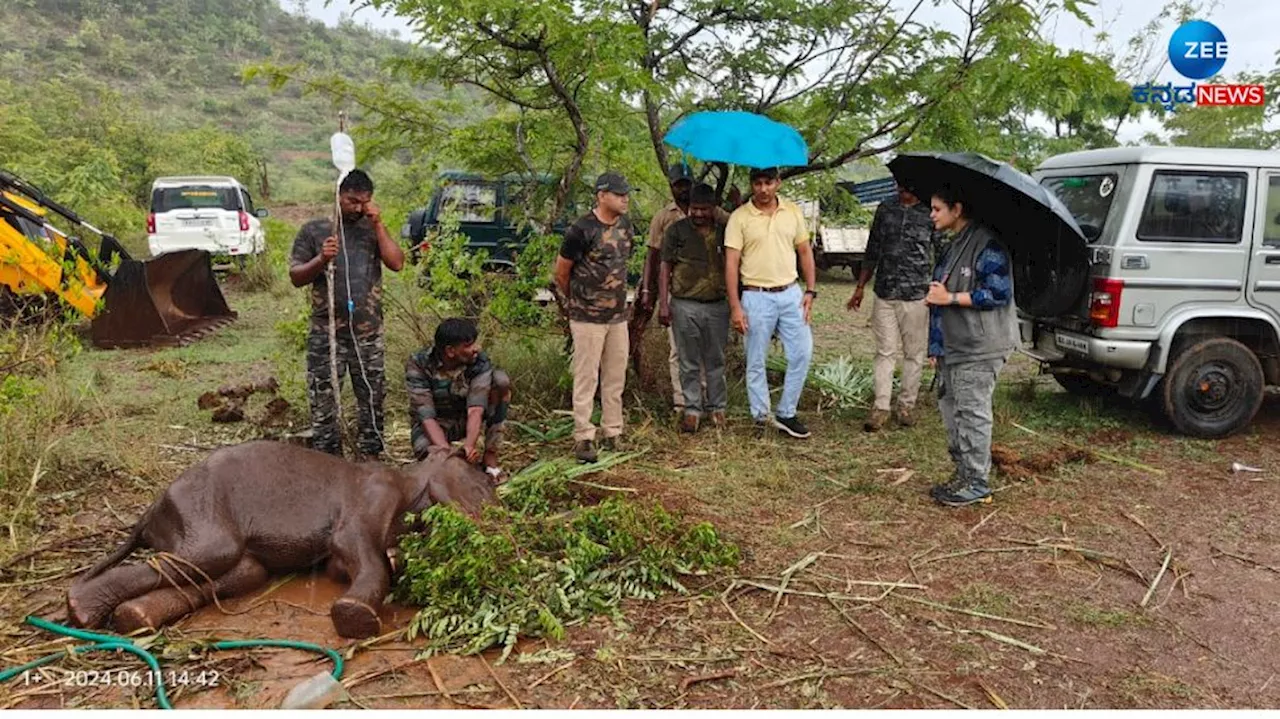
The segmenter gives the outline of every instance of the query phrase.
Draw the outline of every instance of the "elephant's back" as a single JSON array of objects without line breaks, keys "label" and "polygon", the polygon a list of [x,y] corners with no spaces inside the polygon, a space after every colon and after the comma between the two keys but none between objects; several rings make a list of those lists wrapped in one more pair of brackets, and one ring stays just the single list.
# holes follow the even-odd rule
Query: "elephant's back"
[{"label": "elephant's back", "polygon": [[268,441],[254,441],[217,450],[205,460],[203,470],[189,478],[190,487],[185,489],[197,503],[207,503],[203,510],[224,517],[237,527],[248,550],[271,570],[288,570],[308,567],[325,558],[334,519],[359,481],[363,470],[342,458],[290,444]]}]

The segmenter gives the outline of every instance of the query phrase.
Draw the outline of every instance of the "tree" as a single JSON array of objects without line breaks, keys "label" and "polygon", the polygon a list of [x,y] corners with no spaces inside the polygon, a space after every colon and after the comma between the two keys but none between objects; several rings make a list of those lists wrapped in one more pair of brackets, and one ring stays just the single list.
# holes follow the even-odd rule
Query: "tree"
[{"label": "tree", "polygon": [[[1273,102],[1263,106],[1175,106],[1174,111],[1159,110],[1163,113],[1163,128],[1170,133],[1169,142],[1179,146],[1238,148],[1268,150],[1280,148],[1280,130],[1266,128],[1280,115],[1280,106]],[[1268,96],[1274,98],[1276,92],[1280,92],[1280,64],[1269,74],[1242,73],[1230,79],[1215,77],[1205,82],[1214,84],[1228,82],[1240,84],[1263,85]],[[1147,141],[1162,142],[1161,138],[1149,135]]]},{"label": "tree", "polygon": [[[827,170],[890,151],[909,141],[939,107],[964,89],[972,71],[983,63],[995,68],[1015,51],[1043,54],[1066,78],[1079,69],[1081,57],[1058,58],[1048,54],[1039,29],[1044,16],[1064,10],[1082,18],[1085,2],[1046,3],[1021,0],[954,0],[953,5],[964,31],[954,34],[922,20],[923,0],[898,13],[890,2],[862,0],[618,0],[590,6],[544,0],[368,0],[367,5],[409,18],[430,52],[392,62],[402,77],[472,87],[492,102],[494,120],[512,126],[509,144],[524,147],[517,155],[526,171],[537,153],[559,158],[559,207],[596,144],[605,144],[634,115],[642,116],[654,160],[659,167],[669,159],[662,138],[673,123],[693,110],[731,108],[760,112],[797,126],[812,147],[808,165],[785,170],[790,178]],[[526,130],[537,126],[556,133],[536,149]],[[1066,117],[1074,131],[1086,118]]]}]

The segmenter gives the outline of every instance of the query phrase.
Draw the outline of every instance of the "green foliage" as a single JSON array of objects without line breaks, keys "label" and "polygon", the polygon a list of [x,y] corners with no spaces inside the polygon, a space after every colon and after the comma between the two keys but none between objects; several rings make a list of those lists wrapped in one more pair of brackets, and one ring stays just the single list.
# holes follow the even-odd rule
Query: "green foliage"
[{"label": "green foliage", "polygon": [[299,302],[292,317],[278,321],[275,327],[278,336],[290,347],[300,352],[305,352],[307,345],[307,339],[310,327],[311,311],[309,299],[304,302]]},{"label": "green foliage", "polygon": [[[425,531],[406,534],[399,544],[405,568],[394,590],[398,599],[422,608],[409,625],[409,637],[427,639],[426,655],[442,652],[476,653],[502,645],[504,660],[521,636],[561,639],[567,626],[599,614],[617,615],[622,599],[654,599],[664,591],[688,592],[680,578],[737,564],[738,548],[721,540],[709,523],[686,525],[661,508],[613,498],[591,506],[578,506],[568,484],[575,476],[600,469],[576,466],[564,460],[543,460],[523,470],[506,485],[501,505],[488,508],[479,520],[471,520],[450,505],[434,505],[420,516]],[[629,454],[606,458],[602,465],[628,460]]]},{"label": "green foliage", "polygon": [[461,315],[475,318],[487,314],[505,326],[529,327],[542,326],[548,322],[548,312],[534,301],[538,292],[551,284],[551,271],[561,238],[548,235],[534,236],[518,255],[514,273],[496,272],[486,266],[488,255],[484,250],[467,249],[468,237],[460,232],[456,215],[446,215],[428,238],[430,248],[423,253],[420,266],[426,292],[418,295],[418,309],[438,316]]},{"label": "green foliage", "polygon": [[295,235],[295,228],[287,223],[274,217],[268,217],[262,221],[265,238],[265,250],[262,254],[249,257],[243,277],[243,287],[251,291],[272,291],[278,294],[286,294],[290,291],[286,289],[289,265],[289,257]]},{"label": "green foliage", "polygon": [[84,396],[60,371],[64,362],[82,352],[83,348],[73,328],[66,323],[57,322],[33,327],[0,327],[0,437],[5,438],[0,444],[0,491],[12,489],[16,480],[28,481],[33,467],[41,458],[47,471],[57,457],[42,457],[56,430],[80,423],[91,425],[90,417],[95,411],[96,398]]},{"label": "green foliage", "polygon": [[[38,3],[0,3],[0,44],[7,56],[5,80],[0,82],[0,165],[44,165],[26,170],[90,217],[117,231],[141,233],[141,214],[129,205],[113,206],[118,186],[136,203],[143,202],[154,175],[216,172],[234,175],[254,191],[260,204],[268,200],[310,201],[323,200],[324,179],[329,178],[327,137],[337,128],[336,109],[330,97],[296,92],[273,93],[261,85],[244,83],[243,69],[264,61],[304,65],[315,72],[363,81],[378,75],[379,63],[411,46],[347,21],[335,28],[285,12],[276,0],[172,0],[62,0]],[[83,165],[86,182],[69,180],[72,170]],[[359,107],[347,107],[352,122],[361,118]],[[272,197],[263,197],[265,167]],[[8,152],[23,156],[19,164],[3,158]],[[40,136],[52,138],[52,143],[31,143]],[[75,162],[47,158],[48,151]],[[314,153],[324,154],[318,168]],[[18,88],[26,97],[13,97]]]},{"label": "green foliage", "polygon": [[55,79],[25,85],[0,80],[0,165],[30,180],[95,225],[120,237],[132,253],[146,257],[144,217],[152,180],[158,175],[212,173],[233,175],[250,184],[257,174],[257,155],[243,138],[212,126],[186,130],[165,126],[129,103],[123,96],[99,83],[81,78],[74,81]]},{"label": "green foliage", "polygon": [[[1167,112],[1159,108],[1165,130],[1170,134],[1169,140],[1173,145],[1196,147],[1218,147],[1269,150],[1280,148],[1280,130],[1267,129],[1280,114],[1280,104],[1270,102],[1263,106],[1176,106],[1174,111]],[[1280,91],[1280,63],[1270,74],[1242,73],[1231,79],[1214,77],[1205,83],[1227,83],[1264,85],[1267,97],[1275,97],[1275,93]],[[1159,138],[1148,138],[1158,143]]]},{"label": "green foliage", "polygon": [[[821,394],[823,403],[837,410],[868,409],[874,392],[874,380],[872,368],[865,364],[854,363],[848,356],[841,356],[831,360],[817,364],[811,369],[807,382]],[[785,372],[787,367],[786,359],[781,354],[771,354],[766,360],[766,369],[777,372]]]},{"label": "green foliage", "polygon": [[515,274],[509,277],[499,276],[494,283],[494,290],[487,309],[491,314],[505,324],[520,326],[544,326],[549,323],[550,315],[548,311],[531,300],[541,291],[552,285],[552,272],[562,239],[554,235],[539,235],[529,239],[528,244],[517,256]]}]

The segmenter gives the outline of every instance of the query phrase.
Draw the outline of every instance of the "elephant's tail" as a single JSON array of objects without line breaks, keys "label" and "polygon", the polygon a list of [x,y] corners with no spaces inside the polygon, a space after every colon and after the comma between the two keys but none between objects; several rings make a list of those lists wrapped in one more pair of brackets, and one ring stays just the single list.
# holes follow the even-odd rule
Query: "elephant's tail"
[{"label": "elephant's tail", "polygon": [[128,538],[113,552],[101,560],[85,573],[76,578],[75,582],[79,583],[90,580],[123,560],[142,544],[141,540],[143,532],[154,509],[154,505],[143,514],[132,529]]}]

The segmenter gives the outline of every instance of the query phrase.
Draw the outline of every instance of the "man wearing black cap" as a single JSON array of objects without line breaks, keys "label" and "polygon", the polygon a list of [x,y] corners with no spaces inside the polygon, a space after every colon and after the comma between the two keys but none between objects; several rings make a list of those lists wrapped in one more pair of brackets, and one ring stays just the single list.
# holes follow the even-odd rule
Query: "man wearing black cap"
[{"label": "man wearing black cap", "polygon": [[555,279],[570,326],[573,342],[572,368],[574,376],[573,400],[575,455],[582,462],[597,461],[595,443],[596,428],[591,419],[597,387],[601,398],[602,447],[614,451],[623,429],[622,397],[625,383],[629,341],[626,322],[627,262],[632,250],[634,230],[627,216],[631,189],[626,179],[618,173],[606,172],[598,177],[595,184],[597,206],[569,227],[565,234],[555,268]]},{"label": "man wearing black cap", "polygon": [[874,364],[874,406],[864,425],[866,432],[880,431],[890,415],[893,378],[899,347],[903,355],[902,379],[897,406],[897,419],[900,426],[910,427],[915,423],[914,411],[928,346],[929,311],[924,301],[932,275],[935,254],[941,245],[942,234],[934,229],[929,207],[908,188],[899,184],[897,197],[880,203],[875,212],[865,253],[865,258],[856,289],[846,306],[856,312],[862,304],[865,287],[874,275],[876,297],[872,313],[872,326],[876,349]]},{"label": "man wearing black cap", "polygon": [[[693,183],[691,169],[684,162],[670,165],[667,175],[673,201],[655,214],[650,223],[648,237],[648,252],[637,299],[638,310],[633,316],[632,329],[632,350],[639,375],[639,342],[654,307],[657,294],[657,285],[662,257],[663,241],[669,229],[678,222],[686,218],[689,212],[690,194]],[[670,347],[668,362],[671,380],[673,409],[677,415],[682,415],[685,409],[685,403],[679,366],[678,347],[673,327],[668,327],[668,336]],[[716,207],[715,219],[722,227],[728,220],[728,213]],[[700,380],[704,395],[706,390],[706,380],[704,374]]]},{"label": "man wearing black cap", "polygon": [[[781,181],[777,168],[751,170],[752,200],[733,212],[725,230],[726,282],[732,327],[745,336],[747,389],[751,413],[760,432],[770,425],[793,438],[807,438],[811,433],[797,417],[796,412],[812,356],[812,335],[809,323],[812,304],[817,295],[815,263],[806,219],[798,205],[777,196]],[[775,330],[782,344],[787,363],[784,385],[774,414],[770,418],[770,398],[765,365],[768,349]],[[797,283],[797,264],[803,272],[804,290]]]},{"label": "man wearing black cap", "polygon": [[724,227],[715,221],[716,195],[712,186],[700,182],[691,189],[689,216],[677,222],[667,231],[662,250],[663,260],[659,284],[659,319],[662,325],[675,328],[674,339],[677,343],[684,396],[684,411],[680,419],[679,430],[688,433],[696,432],[702,417],[709,414],[715,427],[724,427],[727,398],[724,359],[728,335],[729,317],[724,278]]}]

